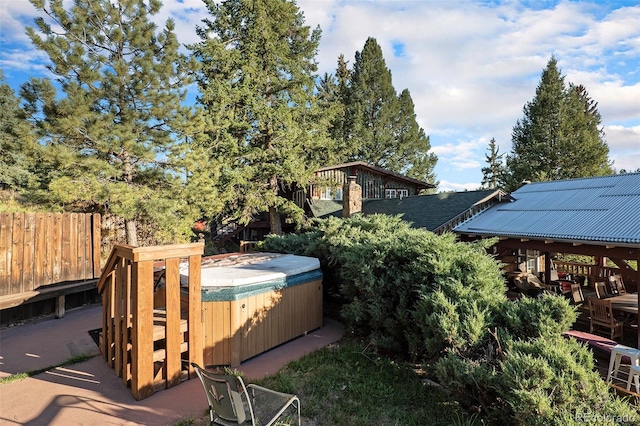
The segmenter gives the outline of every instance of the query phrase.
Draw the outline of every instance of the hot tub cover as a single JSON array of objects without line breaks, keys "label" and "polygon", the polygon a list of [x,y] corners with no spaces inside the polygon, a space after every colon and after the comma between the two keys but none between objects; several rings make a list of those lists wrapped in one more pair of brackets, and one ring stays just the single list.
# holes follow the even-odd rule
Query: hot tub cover
[{"label": "hot tub cover", "polygon": [[[245,253],[218,258],[203,259],[201,273],[202,301],[235,300],[263,292],[287,287],[315,280],[322,279],[319,260],[315,258],[288,254],[264,253]],[[188,268],[186,264],[181,269],[181,275],[188,276]]]}]

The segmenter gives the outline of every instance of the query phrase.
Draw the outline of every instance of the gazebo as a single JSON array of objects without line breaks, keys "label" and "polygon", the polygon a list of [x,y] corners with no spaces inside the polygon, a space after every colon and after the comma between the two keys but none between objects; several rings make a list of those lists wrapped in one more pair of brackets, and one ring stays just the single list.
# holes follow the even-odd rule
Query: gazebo
[{"label": "gazebo", "polygon": [[[462,240],[497,237],[498,241],[493,248],[495,254],[501,256],[512,255],[517,257],[517,262],[530,261],[536,256],[544,256],[544,272],[547,283],[550,279],[552,253],[563,253],[593,256],[595,260],[593,265],[583,265],[582,273],[596,279],[605,278],[613,273],[621,275],[630,291],[637,291],[640,278],[640,173],[624,174],[556,181],[529,183],[512,193],[513,201],[495,205],[457,226],[454,230]],[[606,266],[606,259],[610,259],[618,268],[611,268]],[[640,348],[640,328],[638,338]]]}]

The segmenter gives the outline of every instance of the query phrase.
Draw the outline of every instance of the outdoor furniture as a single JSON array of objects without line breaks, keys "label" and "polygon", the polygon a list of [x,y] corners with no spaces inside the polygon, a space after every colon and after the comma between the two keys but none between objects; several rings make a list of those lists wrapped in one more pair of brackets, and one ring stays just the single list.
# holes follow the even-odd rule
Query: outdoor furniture
[{"label": "outdoor furniture", "polygon": [[596,294],[598,299],[605,299],[611,296],[609,293],[605,284],[605,282],[596,282],[595,285]]},{"label": "outdoor furniture", "polygon": [[616,274],[609,277],[609,283],[611,290],[613,294],[618,294],[622,295],[627,293],[621,275]]},{"label": "outdoor furniture", "polygon": [[209,405],[211,425],[216,424],[228,426],[247,425],[264,425],[268,426],[272,425],[291,407],[297,410],[298,424],[300,426],[300,401],[296,395],[277,392],[254,384],[245,385],[241,377],[229,374],[215,374],[207,371],[195,363],[191,363],[203,385]]},{"label": "outdoor furniture", "polygon": [[617,337],[623,338],[623,323],[614,318],[610,300],[604,300],[591,297],[587,300],[589,301],[590,321],[590,332],[594,333],[596,327],[603,328],[609,330],[611,340]]},{"label": "outdoor furniture", "polygon": [[635,391],[636,393],[640,393],[640,383],[639,379],[640,371],[640,366],[636,365],[631,365],[630,368],[629,376],[627,384],[627,390],[630,390],[632,381],[634,382],[635,387]]},{"label": "outdoor furniture", "polygon": [[625,293],[620,295],[612,297],[608,299],[611,303],[612,309],[614,313],[618,313],[625,326],[637,327],[638,311],[638,293]]},{"label": "outdoor furniture", "polygon": [[638,311],[638,293],[625,293],[625,294],[617,296],[612,297],[608,299],[611,303],[612,308],[614,311],[618,311],[623,312],[629,314],[635,314],[637,317]]},{"label": "outdoor furniture", "polygon": [[576,283],[575,283],[571,285],[571,293],[573,302],[575,305],[579,305],[583,303],[584,301],[584,297],[580,284]]},{"label": "outdoor furniture", "polygon": [[[640,366],[640,350],[623,345],[618,344],[612,348],[607,376],[607,383],[610,383],[614,378],[618,378],[623,357],[628,357],[631,366]],[[628,380],[628,390],[630,386],[631,374],[630,372]]]},{"label": "outdoor furniture", "polygon": [[584,295],[582,291],[581,285],[577,283],[573,283],[575,284],[571,284],[571,299],[573,303],[578,309],[581,313],[584,312],[589,313],[589,306],[584,303],[585,301]]}]

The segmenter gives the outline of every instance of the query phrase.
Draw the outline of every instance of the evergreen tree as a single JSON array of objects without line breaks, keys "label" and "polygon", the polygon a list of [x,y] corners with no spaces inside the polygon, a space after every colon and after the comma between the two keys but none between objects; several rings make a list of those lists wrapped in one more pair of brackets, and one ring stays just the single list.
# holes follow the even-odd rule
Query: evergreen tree
[{"label": "evergreen tree", "polygon": [[[343,127],[342,140],[348,147],[350,152],[349,159],[365,161],[392,171],[406,174],[415,178],[435,184],[435,176],[433,172],[437,158],[434,154],[429,154],[430,144],[429,139],[418,125],[415,116],[414,105],[409,91],[405,90],[398,96],[392,84],[392,76],[384,60],[380,46],[374,38],[368,38],[361,53],[356,51],[354,65],[350,77],[348,91],[341,97],[347,108]],[[339,61],[338,73],[342,62]]]},{"label": "evergreen tree", "polygon": [[352,125],[348,108],[351,102],[350,97],[350,93],[351,73],[348,68],[348,63],[344,58],[342,53],[338,59],[338,63],[336,71],[337,89],[337,96],[335,104],[337,105],[338,110],[334,120],[331,123],[329,131],[331,137],[337,142],[339,161],[346,161],[351,155],[353,151],[350,141],[350,129]]},{"label": "evergreen tree", "polygon": [[20,101],[5,80],[0,70],[0,188],[19,192],[36,187],[38,180],[35,173],[38,162],[37,155],[39,150],[35,138],[34,130],[27,120],[23,111],[20,107]]},{"label": "evergreen tree", "polygon": [[352,160],[363,160],[381,167],[388,167],[388,150],[395,145],[393,125],[398,115],[398,108],[397,95],[392,83],[392,76],[384,60],[381,48],[375,39],[370,37],[366,41],[362,52],[356,52],[349,93],[348,104],[349,139],[352,145]]},{"label": "evergreen tree", "polygon": [[173,172],[169,154],[175,142],[176,119],[188,113],[180,105],[185,95],[184,88],[190,82],[186,57],[179,53],[179,44],[174,32],[174,22],[170,18],[161,32],[150,19],[160,11],[160,0],[124,0],[75,0],[68,11],[61,0],[29,0],[36,8],[48,16],[48,22],[42,17],[36,18],[36,28],[28,27],[26,32],[35,46],[47,54],[51,62],[49,68],[65,96],[58,96],[56,89],[48,79],[33,79],[23,86],[22,94],[46,144],[54,148],[58,169],[49,186],[53,202],[108,211],[125,219],[128,244],[137,245],[138,220],[150,221],[169,232],[184,216],[176,199],[176,186],[182,183]]},{"label": "evergreen tree", "polygon": [[304,211],[286,197],[287,193],[307,186],[321,160],[331,157],[334,147],[328,144],[327,127],[332,115],[322,113],[315,91],[316,55],[320,37],[319,27],[312,31],[304,23],[304,17],[292,0],[229,0],[219,3],[212,0],[205,0],[212,19],[203,20],[204,25],[196,30],[202,41],[190,47],[202,65],[199,81],[201,92],[199,101],[204,107],[208,123],[209,138],[206,143],[212,158],[224,158],[225,165],[221,170],[221,191],[227,198],[228,213],[245,223],[261,212],[269,212],[272,233],[281,233],[281,215],[300,221]]},{"label": "evergreen tree", "polygon": [[428,153],[431,147],[429,138],[417,123],[414,105],[409,90],[405,89],[401,93],[398,99],[399,111],[394,125],[395,137],[395,144],[389,149],[387,167],[392,170],[404,172],[410,177],[431,183],[437,186],[434,170],[438,157],[433,153]]},{"label": "evergreen tree", "polygon": [[498,188],[502,183],[504,172],[504,166],[502,162],[503,154],[499,154],[499,150],[493,137],[490,141],[488,149],[490,154],[485,154],[485,159],[487,163],[487,167],[482,168],[483,177],[482,184],[482,188],[491,189]]},{"label": "evergreen tree", "polygon": [[522,181],[540,181],[602,175],[611,173],[611,166],[608,157],[608,149],[600,125],[600,116],[595,105],[582,86],[565,85],[564,78],[557,66],[556,57],[551,57],[542,75],[533,100],[524,106],[524,116],[513,128],[511,153],[507,157],[507,189],[516,190]]}]

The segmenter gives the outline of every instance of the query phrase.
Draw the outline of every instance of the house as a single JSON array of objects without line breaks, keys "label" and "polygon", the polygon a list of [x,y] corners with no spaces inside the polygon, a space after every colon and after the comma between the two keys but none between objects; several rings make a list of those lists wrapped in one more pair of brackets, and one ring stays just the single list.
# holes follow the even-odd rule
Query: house
[{"label": "house", "polygon": [[310,186],[307,200],[308,204],[307,213],[313,217],[342,216],[344,192],[344,186],[349,183],[349,176],[360,187],[360,198],[364,201],[376,199],[401,199],[419,194],[425,191],[436,188],[432,184],[381,168],[362,161],[356,161],[318,169],[315,173],[315,181]]},{"label": "house", "polygon": [[[587,277],[591,286],[594,280],[603,280],[612,274],[621,274],[628,288],[634,291],[640,281],[640,229],[640,173],[624,174],[556,181],[530,183],[513,192],[511,202],[497,204],[459,224],[453,230],[464,240],[491,237],[498,237],[499,241],[493,248],[495,254],[504,259],[514,260],[516,264],[521,264],[529,272],[536,274],[543,273],[549,283],[553,254],[563,253],[593,256],[594,265],[566,265],[568,271],[575,266],[575,272]],[[608,257],[618,268],[608,267],[605,261]]]}]

